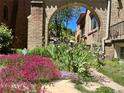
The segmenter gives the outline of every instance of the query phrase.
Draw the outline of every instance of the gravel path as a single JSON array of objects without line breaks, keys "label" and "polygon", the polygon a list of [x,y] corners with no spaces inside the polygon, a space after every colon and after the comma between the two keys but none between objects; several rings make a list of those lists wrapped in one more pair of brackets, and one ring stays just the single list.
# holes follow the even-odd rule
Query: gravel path
[{"label": "gravel path", "polygon": [[[86,86],[82,85],[83,86],[87,89],[92,91],[96,91],[94,90],[102,86],[104,86],[109,87],[113,89],[118,93],[124,93],[124,87],[116,83],[110,79],[106,76],[94,69],[90,69],[90,71],[92,75],[93,76],[99,81],[99,85],[98,83],[94,84],[96,83],[90,83],[87,85]],[[47,93],[82,93],[76,89],[75,88],[75,84],[73,83],[69,80],[58,80],[60,81],[52,82],[53,84],[50,86],[46,86],[46,87],[50,92]]]},{"label": "gravel path", "polygon": [[59,80],[61,81],[53,82],[53,85],[49,86],[50,85],[46,86],[46,87],[49,92],[50,93],[82,93],[75,88],[75,84],[73,83],[69,80]]}]

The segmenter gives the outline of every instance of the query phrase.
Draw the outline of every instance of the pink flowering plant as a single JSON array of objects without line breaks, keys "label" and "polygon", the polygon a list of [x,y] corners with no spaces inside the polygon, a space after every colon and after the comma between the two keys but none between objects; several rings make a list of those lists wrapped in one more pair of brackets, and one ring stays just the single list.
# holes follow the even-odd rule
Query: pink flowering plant
[{"label": "pink flowering plant", "polygon": [[24,56],[20,55],[14,54],[11,54],[7,55],[0,55],[0,66],[8,66],[6,65],[14,64],[18,62],[18,63],[23,62],[23,58],[22,57]]},{"label": "pink flowering plant", "polygon": [[[32,90],[38,91],[35,93],[40,93],[40,89],[43,83],[47,81],[52,81],[50,80],[58,79],[60,77],[60,73],[57,67],[53,64],[52,60],[48,58],[35,55],[29,56],[15,55],[11,55],[4,59],[10,60],[12,63],[0,71],[0,93],[27,93],[27,91],[34,91]],[[17,62],[15,61],[20,61],[21,58],[23,62]],[[16,56],[15,58],[13,57],[11,60],[11,56],[15,56]],[[4,57],[1,58],[4,58],[5,56]],[[35,90],[34,88],[35,86]]]}]

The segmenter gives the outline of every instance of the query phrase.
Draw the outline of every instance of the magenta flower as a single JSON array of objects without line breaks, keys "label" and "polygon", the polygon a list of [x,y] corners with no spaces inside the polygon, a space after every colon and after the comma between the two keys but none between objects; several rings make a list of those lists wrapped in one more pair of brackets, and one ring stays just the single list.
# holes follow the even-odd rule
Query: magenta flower
[{"label": "magenta flower", "polygon": [[[32,89],[32,85],[35,83],[40,83],[38,82],[42,83],[41,80],[49,81],[54,79],[58,79],[60,77],[60,73],[58,68],[53,63],[51,59],[49,58],[39,56],[35,55],[29,56],[25,56],[15,54],[11,55],[3,55],[2,59],[0,56],[0,61],[1,59],[3,60],[7,60],[12,62],[13,63],[9,65],[5,68],[0,71],[0,93],[4,93],[6,87],[8,91],[9,90],[13,91],[14,90],[19,92],[12,92],[15,93],[20,93],[20,91],[28,90]],[[1,92],[2,91],[4,92]]]}]

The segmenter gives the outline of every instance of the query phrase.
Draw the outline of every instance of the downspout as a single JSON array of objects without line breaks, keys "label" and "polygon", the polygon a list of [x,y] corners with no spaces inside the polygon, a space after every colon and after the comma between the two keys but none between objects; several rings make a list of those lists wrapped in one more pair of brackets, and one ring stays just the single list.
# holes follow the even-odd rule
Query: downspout
[{"label": "downspout", "polygon": [[110,21],[110,17],[111,13],[110,15],[111,9],[111,0],[108,0],[108,4],[107,9],[108,10],[107,13],[107,18],[106,31],[105,37],[102,39],[102,53],[105,54],[105,40],[107,40],[109,36],[109,31]]}]

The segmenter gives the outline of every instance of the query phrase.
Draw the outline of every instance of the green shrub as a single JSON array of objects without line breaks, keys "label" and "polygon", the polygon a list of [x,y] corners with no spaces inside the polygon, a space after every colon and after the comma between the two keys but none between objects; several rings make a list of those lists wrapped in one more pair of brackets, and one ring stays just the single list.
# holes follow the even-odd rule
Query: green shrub
[{"label": "green shrub", "polygon": [[105,65],[112,66],[110,67],[115,67],[119,66],[119,61],[104,61]]},{"label": "green shrub", "polygon": [[113,58],[112,61],[117,62],[119,61],[119,58]]},{"label": "green shrub", "polygon": [[96,93],[115,93],[113,89],[106,87],[102,87],[98,89],[97,89]]},{"label": "green shrub", "polygon": [[75,88],[79,90],[80,91],[82,92],[80,93],[116,93],[113,89],[106,87],[101,87],[99,88],[95,91],[90,91],[83,87],[82,84],[76,83]]},{"label": "green shrub", "polygon": [[39,55],[45,57],[51,57],[51,56],[47,48],[43,47],[41,48],[36,48],[28,52],[29,55]]},{"label": "green shrub", "polygon": [[22,54],[22,49],[15,49],[16,53],[18,54]]},{"label": "green shrub", "polygon": [[8,53],[10,50],[10,46],[12,42],[12,30],[9,29],[6,25],[2,24],[0,27],[0,53]]},{"label": "green shrub", "polygon": [[36,48],[30,51],[29,52],[30,56],[32,54],[42,55],[41,56],[49,57],[53,59],[57,66],[59,66],[60,70],[63,70],[75,72],[79,74],[81,80],[84,79],[86,81],[87,78],[88,80],[90,75],[88,69],[92,67],[93,66],[97,66],[98,64],[97,55],[96,55],[90,51],[88,47],[84,44],[79,44],[75,45],[72,47],[71,47],[68,45],[64,43],[60,43],[62,44],[55,45],[51,44],[46,47],[38,48]]}]

